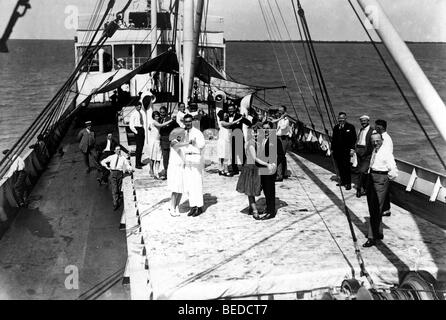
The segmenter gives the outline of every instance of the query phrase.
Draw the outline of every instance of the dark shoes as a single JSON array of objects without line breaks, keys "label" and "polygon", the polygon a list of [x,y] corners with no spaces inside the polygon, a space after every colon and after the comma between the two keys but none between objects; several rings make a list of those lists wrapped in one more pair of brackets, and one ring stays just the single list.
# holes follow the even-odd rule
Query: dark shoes
[{"label": "dark shoes", "polygon": [[346,190],[351,190],[352,189],[351,184],[346,184],[348,185],[345,185]]},{"label": "dark shoes", "polygon": [[358,189],[356,193],[356,197],[358,198],[362,198],[360,197],[367,194],[366,193],[365,191],[360,192],[362,191]]},{"label": "dark shoes", "polygon": [[390,217],[391,215],[391,211],[386,211],[384,212],[383,212],[382,216],[385,217]]},{"label": "dark shoes", "polygon": [[273,219],[275,216],[276,215],[271,213],[267,213],[261,217],[261,220],[266,220]]},{"label": "dark shoes", "polygon": [[200,207],[201,208],[195,207],[193,207],[188,214],[188,216],[195,217],[196,217],[202,214],[203,212],[202,208]]},{"label": "dark shoes", "polygon": [[368,239],[366,243],[363,244],[363,247],[366,248],[371,247],[376,245],[376,241],[372,239]]},{"label": "dark shoes", "polygon": [[140,169],[141,171],[142,167],[142,166],[139,165],[134,167],[137,169]]}]

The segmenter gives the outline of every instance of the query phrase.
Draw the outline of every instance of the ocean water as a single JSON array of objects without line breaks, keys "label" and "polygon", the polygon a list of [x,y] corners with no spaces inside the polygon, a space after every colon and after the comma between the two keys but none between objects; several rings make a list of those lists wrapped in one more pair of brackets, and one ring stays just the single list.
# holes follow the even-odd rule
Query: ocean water
[{"label": "ocean water", "polygon": [[[368,114],[373,120],[380,118],[387,120],[389,124],[388,130],[394,141],[395,153],[396,157],[431,169],[444,172],[416,122],[371,45],[363,43],[316,43],[315,47],[335,112],[344,111],[348,113],[350,122],[359,127],[359,115]],[[61,86],[74,66],[73,41],[13,40],[9,42],[10,54],[0,54],[0,150],[11,146],[35,118]],[[296,113],[300,120],[309,124],[312,120],[318,129],[322,129],[322,121],[313,101],[307,81],[311,83],[307,70],[304,52],[300,43],[237,42],[227,42],[227,73],[239,82],[266,87],[286,85],[289,89],[269,90],[259,95],[274,104],[287,104],[290,113]],[[412,52],[442,98],[446,101],[446,44],[409,44]],[[418,115],[441,154],[446,160],[446,145],[394,64],[388,59],[391,67],[404,89]],[[328,127],[325,109],[322,107],[324,121]],[[305,110],[303,99],[309,108],[310,118]],[[385,54],[385,49],[380,47]]]}]

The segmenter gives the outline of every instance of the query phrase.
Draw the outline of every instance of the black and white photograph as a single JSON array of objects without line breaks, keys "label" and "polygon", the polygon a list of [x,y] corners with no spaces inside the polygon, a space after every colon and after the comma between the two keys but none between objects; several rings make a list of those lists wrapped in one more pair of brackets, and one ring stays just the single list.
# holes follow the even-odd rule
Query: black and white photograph
[{"label": "black and white photograph", "polygon": [[0,300],[145,300],[156,306],[161,299],[175,303],[163,306],[166,319],[247,317],[260,320],[277,315],[284,300],[446,300],[446,0],[0,0]]}]

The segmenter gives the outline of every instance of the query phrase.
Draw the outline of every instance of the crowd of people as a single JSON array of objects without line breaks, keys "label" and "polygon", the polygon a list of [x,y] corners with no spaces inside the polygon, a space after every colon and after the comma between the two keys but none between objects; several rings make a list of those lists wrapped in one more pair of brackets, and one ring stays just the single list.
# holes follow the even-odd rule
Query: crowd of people
[{"label": "crowd of people", "polygon": [[334,127],[332,139],[332,150],[338,173],[339,181],[338,185],[343,186],[349,191],[352,187],[352,173],[356,173],[358,177],[356,185],[356,196],[359,198],[366,195],[370,218],[368,236],[367,234],[368,241],[362,246],[369,247],[376,245],[376,243],[384,238],[382,224],[382,216],[391,216],[389,190],[390,181],[398,177],[398,171],[393,154],[393,142],[390,136],[387,132],[387,122],[381,119],[375,120],[375,128],[370,126],[370,117],[366,115],[359,117],[360,127],[358,134],[356,131],[355,126],[347,121],[347,114],[344,112],[340,112],[338,118],[338,124]]},{"label": "crowd of people", "polygon": [[[275,183],[288,178],[286,154],[290,147],[294,129],[285,106],[281,106],[274,114],[260,115],[243,100],[237,104],[223,95],[217,95],[213,101],[216,113],[216,124],[218,128],[217,153],[219,164],[218,174],[229,178],[239,175],[235,190],[248,196],[249,212],[257,221],[274,218],[276,214],[275,201]],[[152,97],[148,95],[142,98],[130,116],[129,127],[134,134],[136,143],[136,170],[148,165],[150,174],[154,179],[167,180],[168,188],[172,193],[169,211],[172,216],[179,216],[179,206],[183,194],[188,194],[191,208],[188,215],[193,217],[203,214],[203,179],[204,165],[203,150],[205,146],[202,121],[205,114],[193,101],[189,101],[189,106],[179,102],[176,114],[169,114],[166,106],[161,106],[158,111],[153,110]],[[370,116],[364,115],[359,118],[360,128],[358,132],[353,124],[349,123],[345,112],[339,112],[337,125],[333,129],[331,149],[337,172],[338,186],[352,190],[352,174],[357,174],[356,197],[366,196],[370,217],[368,239],[364,247],[373,246],[383,238],[382,217],[391,216],[389,189],[390,181],[398,177],[398,170],[393,154],[393,141],[387,131],[387,121],[376,119],[374,129],[370,124]],[[84,128],[78,134],[79,147],[88,173],[95,167],[98,172],[98,184],[110,183],[114,210],[118,209],[122,203],[122,180],[125,173],[134,171],[130,163],[130,152],[109,133],[104,143],[98,146],[91,121],[87,121]],[[14,189],[19,206],[25,206],[26,173],[24,161],[18,155],[10,159],[12,164],[7,177],[16,174]],[[49,153],[40,134],[36,144],[31,146],[40,157],[49,158]],[[265,211],[258,210],[255,197],[260,196],[262,189],[266,200]],[[4,150],[5,157],[10,150]]]},{"label": "crowd of people", "polygon": [[[217,154],[219,161],[218,175],[230,178],[239,175],[236,190],[248,196],[249,212],[257,221],[274,218],[276,214],[275,201],[275,183],[288,178],[286,154],[290,147],[294,129],[284,105],[275,114],[260,115],[247,103],[233,101],[217,94],[215,100],[218,131]],[[168,189],[172,192],[169,211],[172,216],[179,216],[179,206],[183,194],[188,194],[191,208],[188,215],[196,217],[204,213],[203,182],[204,163],[203,152],[205,141],[200,120],[204,113],[191,101],[188,107],[181,102],[175,115],[169,114],[166,106],[161,106],[158,111],[153,110],[151,96],[145,96],[130,115],[129,128],[135,134],[136,148],[136,169],[142,169],[145,165],[149,165],[149,173],[154,179],[167,180]],[[370,127],[370,116],[364,115],[359,118],[360,128],[358,132],[353,124],[349,123],[345,112],[339,112],[338,123],[334,128],[331,147],[339,179],[338,184],[348,190],[352,190],[352,173],[357,173],[356,194],[358,198],[366,195],[370,218],[368,239],[363,247],[370,247],[383,239],[382,216],[390,216],[389,182],[399,174],[393,154],[393,142],[387,131],[387,122],[381,119],[375,120],[375,128]],[[133,170],[129,163],[120,158],[122,146],[109,135],[101,153],[99,183],[111,180],[114,205],[115,209],[119,207],[121,199],[120,188],[122,181],[122,172]],[[91,130],[91,123],[87,122],[86,128],[79,133],[80,146],[89,172],[89,156],[97,160],[94,134]],[[266,200],[266,209],[262,211],[257,208],[255,197],[260,196],[262,189]]]},{"label": "crowd of people", "polygon": [[[236,190],[248,196],[249,212],[256,219],[269,219],[275,217],[275,182],[288,178],[285,154],[291,144],[292,126],[287,116],[285,106],[280,107],[277,113],[269,117],[260,117],[250,106],[242,106],[241,102],[228,99],[218,94],[215,99],[216,123],[219,129],[217,145],[217,152],[219,160],[219,175],[231,178],[240,174]],[[154,179],[167,180],[168,188],[172,193],[169,211],[172,216],[179,216],[179,206],[183,194],[188,194],[190,206],[189,216],[198,216],[204,212],[203,190],[203,179],[204,165],[203,150],[205,146],[203,131],[203,119],[209,120],[204,110],[199,109],[196,103],[189,101],[188,106],[180,102],[176,114],[169,114],[166,106],[161,106],[158,111],[153,108],[150,96],[146,96],[138,103],[129,120],[129,128],[134,134],[136,143],[135,168],[140,169],[148,165],[148,172]],[[255,197],[260,195],[262,189],[266,199],[266,208],[264,212],[257,210]],[[253,145],[260,145],[262,150],[252,150]],[[269,139],[272,131],[275,139]],[[259,135],[264,143],[260,143]],[[259,130],[266,133],[258,134]]]}]

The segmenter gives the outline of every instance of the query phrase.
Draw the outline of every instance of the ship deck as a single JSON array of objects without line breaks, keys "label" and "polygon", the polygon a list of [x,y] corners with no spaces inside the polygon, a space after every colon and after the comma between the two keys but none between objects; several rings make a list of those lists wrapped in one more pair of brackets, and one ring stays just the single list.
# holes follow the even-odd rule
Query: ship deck
[{"label": "ship deck", "polygon": [[[70,299],[129,299],[129,294],[125,288],[121,286],[121,282],[126,260],[126,244],[125,233],[119,230],[121,216],[120,212],[113,212],[110,189],[105,186],[99,187],[96,178],[96,172],[86,173],[85,166],[75,137],[80,128],[71,128],[62,142],[63,156],[58,154],[53,157],[37,183],[29,197],[29,206],[20,210],[12,224],[0,240],[0,299],[45,299]],[[117,129],[115,125],[94,126],[97,136],[104,137],[106,133]]]},{"label": "ship deck", "polygon": [[[332,173],[294,153],[287,155],[291,178],[276,184],[276,205],[278,212],[274,220],[257,221],[247,214],[248,208],[247,197],[235,191],[238,176],[230,178],[218,175],[216,164],[206,166],[204,177],[205,214],[195,218],[187,217],[188,207],[187,197],[182,198],[181,217],[171,217],[167,211],[170,195],[165,181],[157,181],[147,175],[147,167],[134,173],[124,184],[124,192],[127,203],[125,211],[127,226],[134,238],[129,242],[129,261],[136,261],[129,270],[132,299],[203,299],[236,298],[259,295],[273,295],[283,299],[296,298],[296,292],[339,286],[344,278],[351,278],[353,269],[357,279],[367,282],[361,277],[347,220],[343,212],[343,204],[339,189],[331,179]],[[439,227],[393,204],[392,215],[384,218],[384,240],[377,247],[361,248],[366,267],[375,283],[387,287],[397,284],[404,273],[409,270],[425,270],[444,282],[446,267],[446,231]],[[366,240],[368,211],[365,197],[357,199],[353,190],[345,192],[346,203],[350,211],[360,247]],[[261,209],[264,205],[263,194],[257,202]],[[145,246],[139,244],[137,228]],[[140,229],[136,219],[140,220]]]}]

